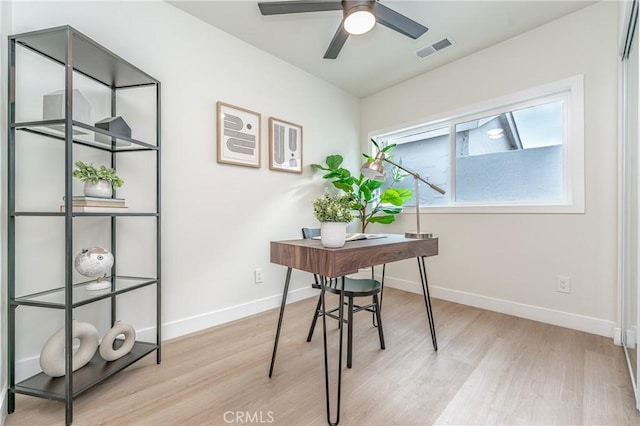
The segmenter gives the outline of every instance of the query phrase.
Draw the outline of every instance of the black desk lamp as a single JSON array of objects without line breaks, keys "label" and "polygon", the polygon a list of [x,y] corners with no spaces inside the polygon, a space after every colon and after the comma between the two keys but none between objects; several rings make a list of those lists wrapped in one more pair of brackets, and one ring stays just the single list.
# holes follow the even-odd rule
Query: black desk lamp
[{"label": "black desk lamp", "polygon": [[423,239],[432,238],[432,234],[428,233],[422,233],[420,229],[419,195],[419,180],[425,183],[430,187],[441,194],[445,194],[445,191],[441,188],[429,182],[423,178],[417,173],[413,172],[387,158],[386,157],[384,152],[380,151],[373,160],[362,165],[361,172],[367,178],[378,181],[386,181],[386,173],[384,165],[385,161],[397,167],[414,177],[415,183],[416,217],[416,222],[417,228],[416,232],[406,232],[404,237],[418,239]]}]

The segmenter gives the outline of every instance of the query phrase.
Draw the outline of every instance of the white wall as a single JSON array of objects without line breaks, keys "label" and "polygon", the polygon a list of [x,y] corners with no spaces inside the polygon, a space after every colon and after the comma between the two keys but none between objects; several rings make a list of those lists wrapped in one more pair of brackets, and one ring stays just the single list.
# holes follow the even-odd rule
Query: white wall
[{"label": "white wall", "polygon": [[[324,181],[312,174],[308,164],[322,162],[326,155],[340,152],[357,159],[359,128],[359,99],[240,41],[163,2],[18,2],[13,4],[12,31],[16,33],[69,24],[160,80],[162,84],[162,141],[163,145],[162,186],[163,213],[162,232],[163,312],[164,338],[170,338],[278,305],[286,270],[269,262],[269,240],[299,238],[301,227],[315,225],[310,201],[322,192]],[[216,163],[216,104],[219,100],[262,113],[262,169],[257,169]],[[302,175],[270,171],[268,167],[268,145],[267,120],[270,115],[302,125],[304,134],[303,149],[305,169]],[[37,329],[20,327],[17,334],[30,335],[30,342],[19,350],[20,358],[32,362],[21,369],[25,374],[37,366],[37,357],[43,342],[62,323],[42,324]],[[294,273],[292,287],[300,297],[311,294],[308,290],[310,279],[307,273]],[[265,283],[258,285],[253,283],[254,268],[263,268]]]},{"label": "white wall", "polygon": [[[428,261],[433,295],[444,298],[611,336],[616,319],[617,141],[617,2],[600,2],[592,6],[371,96],[362,100],[362,140],[371,132],[433,116],[497,97],[584,73],[585,89],[585,134],[586,214],[422,214],[422,229],[440,236],[440,255]],[[417,271],[413,263],[408,262],[401,265],[390,265],[388,273],[394,286],[416,290]],[[569,276],[572,282],[572,294],[556,293],[556,276]],[[392,228],[399,232],[411,229],[414,222],[412,215],[405,214]]]}]

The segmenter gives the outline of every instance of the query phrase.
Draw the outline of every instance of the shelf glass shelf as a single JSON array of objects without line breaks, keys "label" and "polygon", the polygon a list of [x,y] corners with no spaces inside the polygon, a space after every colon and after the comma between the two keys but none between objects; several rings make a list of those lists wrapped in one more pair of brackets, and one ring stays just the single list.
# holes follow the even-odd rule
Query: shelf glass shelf
[{"label": "shelf glass shelf", "polygon": [[[97,352],[90,362],[83,367],[73,372],[73,386],[74,390],[73,395],[74,398],[134,363],[159,348],[156,344],[141,342],[136,342],[132,350],[124,356],[114,361],[106,362]],[[63,401],[65,400],[65,377],[50,377],[43,373],[39,373],[15,385],[14,392],[44,398]]]},{"label": "shelf glass shelf", "polygon": [[40,54],[62,65],[66,63],[66,53],[67,43],[70,42],[73,48],[73,69],[78,72],[91,78],[109,87],[120,88],[156,84],[158,81],[130,63],[102,46],[70,26],[61,26],[44,30],[30,32],[11,36],[9,40],[14,40],[19,44]]},{"label": "shelf glass shelf", "polygon": [[[104,279],[115,282],[115,290],[108,289],[100,290],[88,290],[87,286],[95,282],[95,280],[80,283],[72,285],[72,307],[74,308],[119,294],[125,293],[140,288],[155,284],[159,281],[155,278],[151,278],[123,276],[111,276]],[[10,304],[54,308],[61,309],[65,309],[65,287],[60,287],[54,289],[15,298]]]},{"label": "shelf glass shelf", "polygon": [[[158,213],[150,212],[72,212],[72,216],[77,217],[100,216],[130,216],[157,217],[160,215]],[[52,212],[42,211],[38,212],[32,211],[17,211],[15,212],[9,212],[9,216],[57,216],[64,217],[66,213],[62,212]]]},{"label": "shelf glass shelf", "polygon": [[[111,152],[134,151],[153,151],[158,150],[158,146],[141,141],[112,133],[80,122],[73,121],[73,142],[79,144]],[[48,120],[16,123],[11,125],[15,129],[65,141],[65,119],[59,119],[57,120]]]}]

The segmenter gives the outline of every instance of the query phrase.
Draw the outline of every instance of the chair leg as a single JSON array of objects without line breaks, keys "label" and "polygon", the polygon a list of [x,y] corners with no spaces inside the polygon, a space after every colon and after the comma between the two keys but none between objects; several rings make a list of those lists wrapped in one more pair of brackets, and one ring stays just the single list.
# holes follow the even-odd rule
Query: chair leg
[{"label": "chair leg", "polygon": [[316,324],[320,310],[321,306],[322,298],[320,297],[319,296],[314,315],[308,335],[307,340],[307,342],[311,342],[312,338]]},{"label": "chair leg", "polygon": [[348,331],[347,364],[347,368],[351,368],[352,366],[353,339],[353,311],[354,307],[353,298],[349,296],[348,305],[348,321],[347,319]]},{"label": "chair leg", "polygon": [[373,295],[373,298],[375,306],[375,314],[377,319],[378,327],[377,327],[379,335],[381,349],[385,349],[384,337],[383,333],[381,317],[380,312],[380,306],[379,302],[378,297],[377,295]]}]

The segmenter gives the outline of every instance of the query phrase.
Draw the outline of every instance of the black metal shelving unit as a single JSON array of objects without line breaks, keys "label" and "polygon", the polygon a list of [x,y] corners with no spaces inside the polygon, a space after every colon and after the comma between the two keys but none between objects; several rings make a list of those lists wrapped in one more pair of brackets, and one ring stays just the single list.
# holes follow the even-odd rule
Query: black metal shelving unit
[{"label": "black metal shelving unit", "polygon": [[[161,83],[68,25],[54,28],[9,36],[8,147],[8,246],[7,255],[8,305],[8,343],[9,413],[15,411],[15,394],[23,394],[66,402],[66,425],[73,422],[73,399],[149,354],[156,352],[156,363],[161,362],[161,261],[160,132]],[[112,270],[116,272],[117,258],[116,230],[119,221],[127,217],[148,217],[155,220],[156,254],[156,275],[152,277],[111,276],[111,289],[97,294],[84,291],[84,287],[92,281],[73,283],[73,226],[75,218],[87,216],[110,217],[111,250],[116,260]],[[124,213],[88,213],[72,212],[72,192],[73,148],[75,144],[110,152],[111,167],[116,168],[118,157],[129,152],[148,151],[154,159],[156,170],[155,182],[156,200],[155,211]],[[136,341],[132,351],[116,361],[106,362],[97,353],[87,365],[72,373],[72,357],[73,351],[72,322],[74,309],[100,300],[111,299],[111,325],[116,321],[116,299],[120,295],[155,285],[156,311],[155,325],[156,329],[155,342]],[[155,87],[156,144],[120,136],[75,120],[73,116],[73,99],[74,75],[81,75],[111,89],[111,115],[116,116],[116,95],[119,90]],[[27,132],[63,144],[65,183],[65,211],[16,211],[16,135],[18,131]],[[16,222],[27,217],[46,217],[57,216],[63,218],[65,233],[64,278],[58,287],[16,298],[16,240],[19,236],[16,231]],[[22,306],[64,311],[65,345],[65,376],[54,379],[41,372],[16,384],[15,366],[16,342],[16,309]],[[16,51],[20,48],[25,48],[64,67],[64,83],[65,119],[22,122],[16,122]],[[98,133],[111,138],[111,144],[96,142],[94,137]]]}]

